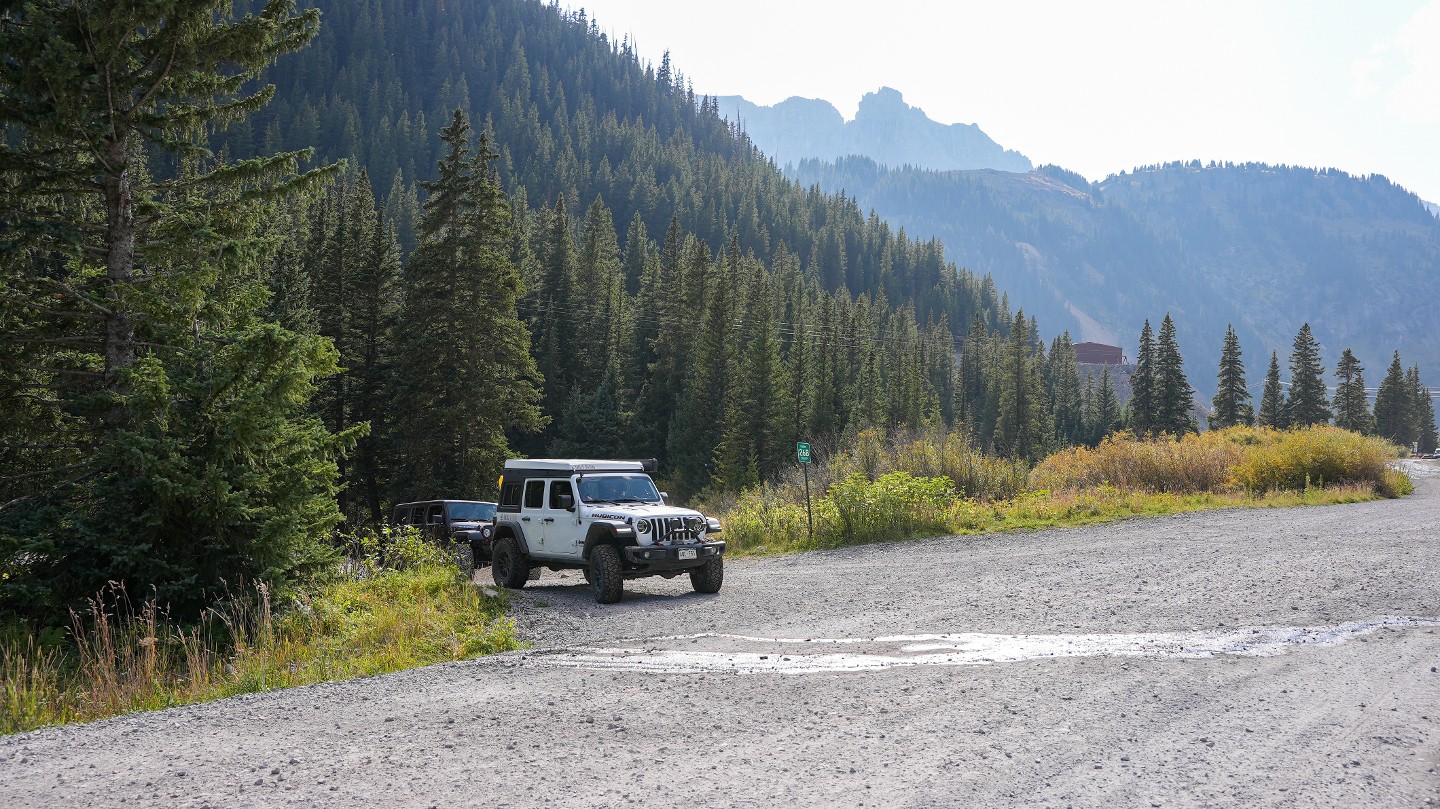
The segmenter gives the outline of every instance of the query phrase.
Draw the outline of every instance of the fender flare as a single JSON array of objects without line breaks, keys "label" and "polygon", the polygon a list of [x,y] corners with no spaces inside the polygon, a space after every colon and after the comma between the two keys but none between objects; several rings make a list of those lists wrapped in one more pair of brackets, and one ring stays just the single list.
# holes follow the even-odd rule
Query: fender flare
[{"label": "fender flare", "polygon": [[588,560],[594,547],[603,544],[610,544],[615,546],[618,550],[626,544],[625,539],[634,537],[634,531],[628,526],[606,522],[594,522],[588,529],[582,552],[582,558]]},{"label": "fender flare", "polygon": [[492,548],[494,542],[508,536],[514,538],[519,546],[522,553],[529,557],[530,553],[527,542],[522,528],[514,523],[508,522],[501,522],[496,525],[495,535],[492,540]]}]

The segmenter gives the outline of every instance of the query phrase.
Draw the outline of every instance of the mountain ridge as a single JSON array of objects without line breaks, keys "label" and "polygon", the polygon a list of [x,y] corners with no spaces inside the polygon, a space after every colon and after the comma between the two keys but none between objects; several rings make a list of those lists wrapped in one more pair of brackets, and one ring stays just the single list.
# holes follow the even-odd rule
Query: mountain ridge
[{"label": "mountain ridge", "polygon": [[718,96],[720,114],[733,118],[761,150],[781,164],[809,158],[834,159],[861,153],[887,166],[912,166],[936,170],[992,169],[1024,173],[1034,168],[1029,158],[995,142],[974,123],[943,124],[930,119],[922,109],[908,105],[899,91],[886,86],[862,97],[855,119],[847,121],[829,101],[793,96],[773,106],[756,105],[740,96]]},{"label": "mountain ridge", "polygon": [[1226,323],[1233,323],[1245,348],[1252,386],[1257,386],[1268,352],[1288,356],[1291,339],[1302,323],[1310,322],[1331,361],[1351,346],[1375,374],[1397,349],[1406,363],[1440,364],[1440,273],[1440,223],[1415,195],[1379,176],[1354,177],[1338,170],[1250,164],[1173,163],[1127,171],[1094,184],[1060,167],[1044,166],[1028,174],[987,171],[938,172],[884,167],[867,158],[853,157],[834,162],[804,161],[789,171],[800,182],[847,194],[912,236],[940,238],[954,261],[976,273],[988,273],[1046,327],[1125,347],[1133,355],[1140,323],[1173,312],[1194,385],[1209,388]]}]

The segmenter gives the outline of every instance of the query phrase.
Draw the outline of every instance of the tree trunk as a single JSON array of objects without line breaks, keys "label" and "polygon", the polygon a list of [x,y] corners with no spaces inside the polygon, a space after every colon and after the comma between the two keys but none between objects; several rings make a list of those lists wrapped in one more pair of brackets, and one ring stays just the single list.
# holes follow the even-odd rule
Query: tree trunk
[{"label": "tree trunk", "polygon": [[[106,174],[105,183],[107,217],[105,298],[108,310],[104,340],[105,384],[113,393],[124,394],[126,387],[121,375],[133,364],[136,356],[135,323],[123,294],[134,276],[135,239],[134,202],[128,170],[127,142],[123,138],[109,142],[105,148]],[[112,424],[122,421],[127,408],[118,402],[106,412],[106,421]]]}]

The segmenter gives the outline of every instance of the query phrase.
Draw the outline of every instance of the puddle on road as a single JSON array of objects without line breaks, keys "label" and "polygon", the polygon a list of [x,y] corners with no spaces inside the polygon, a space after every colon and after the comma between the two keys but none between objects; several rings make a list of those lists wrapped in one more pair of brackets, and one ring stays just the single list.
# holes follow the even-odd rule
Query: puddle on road
[{"label": "puddle on road", "polygon": [[[1209,631],[1043,635],[1039,634],[1009,635],[977,633],[912,635],[869,638],[773,638],[715,633],[659,637],[635,641],[628,647],[537,650],[526,655],[526,664],[587,669],[679,673],[725,672],[794,674],[875,671],[901,667],[982,665],[1040,659],[1107,656],[1161,659],[1196,659],[1227,655],[1256,657],[1279,655],[1296,646],[1331,646],[1385,628],[1419,628],[1440,626],[1438,619],[1397,616],[1387,616],[1326,627],[1256,627]],[[710,648],[673,649],[662,646],[693,642]],[[849,651],[812,652],[817,647],[863,647]]]}]

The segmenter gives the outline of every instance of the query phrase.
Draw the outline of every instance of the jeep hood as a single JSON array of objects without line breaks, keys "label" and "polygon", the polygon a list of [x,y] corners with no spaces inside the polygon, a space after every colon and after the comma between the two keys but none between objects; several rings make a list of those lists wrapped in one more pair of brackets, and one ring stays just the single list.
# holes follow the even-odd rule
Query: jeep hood
[{"label": "jeep hood", "polygon": [[623,504],[600,504],[593,506],[590,515],[596,519],[618,519],[625,520],[652,519],[664,517],[704,517],[698,511],[659,504],[635,503]]}]

